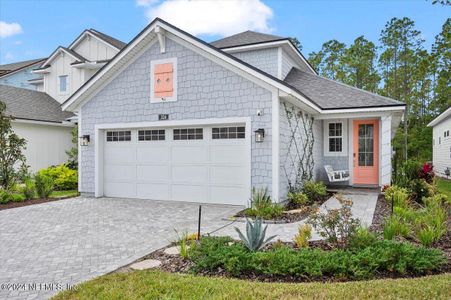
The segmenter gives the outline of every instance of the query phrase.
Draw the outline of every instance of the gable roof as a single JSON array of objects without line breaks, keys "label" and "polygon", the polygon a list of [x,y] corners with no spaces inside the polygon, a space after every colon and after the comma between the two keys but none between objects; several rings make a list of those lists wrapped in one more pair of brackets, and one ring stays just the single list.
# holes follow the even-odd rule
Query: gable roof
[{"label": "gable roof", "polygon": [[248,31],[243,32],[211,42],[210,44],[218,48],[226,48],[239,46],[255,44],[259,43],[276,41],[285,40],[289,38],[268,34],[252,31],[248,30]]},{"label": "gable roof", "polygon": [[[313,111],[320,112],[324,109],[369,108],[374,107],[388,107],[386,106],[398,107],[402,111],[405,106],[403,103],[354,88],[346,86],[360,93],[373,95],[375,99],[381,100],[381,98],[392,101],[390,104],[383,102],[379,103],[378,100],[371,101],[375,105],[361,106],[363,107],[354,106],[344,106],[329,107],[324,108],[312,98],[307,95],[304,91],[304,85],[298,84],[298,80],[293,80],[283,81],[263,71],[208,43],[198,38],[159,18],[156,18],[136,36],[118,53],[75,92],[62,104],[63,110],[76,108],[75,104],[81,101],[80,98],[94,92],[96,88],[94,85],[97,80],[106,80],[115,74],[107,74],[110,76],[104,76],[108,72],[112,73],[112,69],[136,46],[150,34],[157,25],[163,29],[174,34],[178,34],[189,40],[190,43],[214,55],[225,62],[236,67],[241,71],[274,87],[277,88],[283,92],[296,98],[307,107]],[[340,83],[336,82],[329,80],[332,84],[343,85]],[[311,74],[314,76],[321,77]]]},{"label": "gable roof", "polygon": [[24,68],[38,64],[44,61],[46,59],[44,58],[38,58],[40,59],[35,59],[23,61],[21,61],[13,63],[0,65],[0,76],[4,76],[5,75],[13,72],[18,71]]},{"label": "gable roof", "polygon": [[88,29],[88,31],[101,39],[111,45],[117,48],[117,49],[121,49],[125,47],[127,44],[115,38],[101,32],[92,28],[90,29]]},{"label": "gable roof", "polygon": [[405,104],[401,102],[341,83],[339,82],[324,78],[314,74],[305,72],[293,67],[284,80],[289,85],[299,90],[323,109],[326,110],[335,109],[356,108],[386,107],[391,106],[405,106]]},{"label": "gable roof", "polygon": [[449,118],[450,116],[451,118],[451,107],[450,107],[441,114],[438,116],[427,125],[428,127],[432,127]]},{"label": "gable roof", "polygon": [[59,103],[46,93],[27,89],[3,85],[0,85],[0,100],[6,104],[6,111],[8,115],[11,115],[17,119],[39,121],[57,123],[61,123],[74,115],[69,112],[62,111]]}]

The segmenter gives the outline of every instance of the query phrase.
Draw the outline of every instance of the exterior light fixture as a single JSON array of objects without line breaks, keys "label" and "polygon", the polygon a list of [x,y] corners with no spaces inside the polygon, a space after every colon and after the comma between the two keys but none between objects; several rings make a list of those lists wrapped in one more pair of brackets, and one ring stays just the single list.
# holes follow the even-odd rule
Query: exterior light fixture
[{"label": "exterior light fixture", "polygon": [[260,143],[264,141],[265,131],[264,129],[260,128],[254,131],[255,133],[255,141],[258,143]]},{"label": "exterior light fixture", "polygon": [[83,146],[88,146],[90,142],[90,135],[84,135],[79,138],[80,140],[80,145]]}]

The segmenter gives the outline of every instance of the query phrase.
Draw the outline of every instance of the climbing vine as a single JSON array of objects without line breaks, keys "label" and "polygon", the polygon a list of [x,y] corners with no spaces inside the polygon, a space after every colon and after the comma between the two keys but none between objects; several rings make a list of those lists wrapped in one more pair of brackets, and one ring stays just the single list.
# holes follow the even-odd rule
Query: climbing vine
[{"label": "climbing vine", "polygon": [[314,145],[313,125],[314,121],[313,117],[310,116],[294,106],[289,106],[285,103],[283,103],[284,111],[286,115],[289,131],[288,143],[286,146],[287,152],[284,157],[283,168],[288,184],[289,190],[299,190],[302,186],[302,182],[313,179],[314,165],[313,149]]}]

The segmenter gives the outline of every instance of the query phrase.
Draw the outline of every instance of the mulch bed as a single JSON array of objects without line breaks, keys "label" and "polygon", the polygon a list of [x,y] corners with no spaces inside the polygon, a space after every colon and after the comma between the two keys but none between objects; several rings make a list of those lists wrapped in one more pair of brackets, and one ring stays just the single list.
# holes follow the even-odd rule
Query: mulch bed
[{"label": "mulch bed", "polygon": [[22,202],[9,202],[5,204],[0,204],[0,211],[3,210],[9,209],[26,206],[51,202],[72,198],[74,198],[74,196],[70,196],[68,197],[51,198],[45,199],[38,199],[26,200]]},{"label": "mulch bed", "polygon": [[[301,221],[305,219],[310,216],[313,211],[320,206],[334,195],[334,193],[328,192],[327,195],[320,200],[311,205],[301,206],[303,207],[298,207],[292,206],[288,204],[285,206],[285,210],[281,216],[273,219],[264,219],[263,223],[273,224],[277,224],[290,223]],[[246,209],[236,213],[233,217],[238,221],[245,221],[246,213]],[[254,218],[253,216],[249,218]]]},{"label": "mulch bed", "polygon": [[382,233],[385,221],[386,218],[390,216],[391,212],[391,208],[390,204],[386,201],[384,196],[383,194],[379,194],[376,205],[375,212],[374,212],[372,224],[369,229],[370,231],[378,233]]}]

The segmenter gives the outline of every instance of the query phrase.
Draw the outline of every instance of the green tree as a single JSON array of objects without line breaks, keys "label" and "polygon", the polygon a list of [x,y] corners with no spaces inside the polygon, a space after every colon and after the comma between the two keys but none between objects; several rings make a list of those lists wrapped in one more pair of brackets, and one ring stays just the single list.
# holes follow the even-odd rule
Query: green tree
[{"label": "green tree", "polygon": [[342,62],[342,58],[347,45],[336,40],[330,40],[322,45],[321,49],[318,53],[313,52],[309,54],[309,60],[312,65],[318,72],[322,76],[334,80],[344,81],[345,75],[344,68]]},{"label": "green tree", "polygon": [[414,88],[418,79],[416,63],[424,41],[421,37],[421,33],[415,29],[415,23],[410,19],[405,17],[401,19],[392,18],[385,26],[381,33],[382,52],[379,60],[382,72],[382,77],[384,80],[384,85],[381,93],[406,103],[406,114],[405,121],[408,124],[403,124],[404,132],[404,141],[403,145],[395,143],[394,146],[398,155],[402,154],[402,158],[407,159],[408,155],[408,147],[407,143],[410,118],[410,110],[411,106],[415,107],[419,106],[415,103],[419,97],[414,97]]},{"label": "green tree", "polygon": [[26,161],[23,151],[26,147],[26,141],[18,136],[13,132],[11,124],[12,116],[8,116],[6,112],[6,104],[0,101],[0,185],[2,188],[7,190],[11,189],[27,168],[25,163]]},{"label": "green tree", "polygon": [[344,50],[343,56],[341,58],[341,64],[343,65],[344,73],[344,83],[369,91],[375,92],[380,81],[380,77],[377,71],[375,64],[377,56],[376,47],[373,42],[369,41],[362,36],[361,36],[354,40],[353,44]]},{"label": "green tree", "polygon": [[451,69],[450,71],[451,63],[451,18],[448,18],[443,25],[441,33],[435,37],[435,41],[432,47],[432,57],[433,79],[433,98],[430,109],[435,116],[441,113],[451,106]]},{"label": "green tree", "polygon": [[291,39],[290,37],[290,40],[295,47],[300,51],[302,51],[303,48],[301,43],[300,42],[296,37],[292,37]]}]

